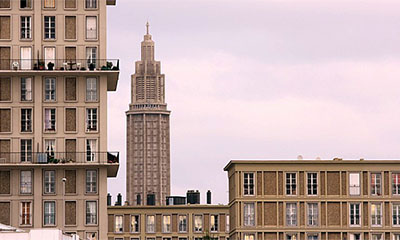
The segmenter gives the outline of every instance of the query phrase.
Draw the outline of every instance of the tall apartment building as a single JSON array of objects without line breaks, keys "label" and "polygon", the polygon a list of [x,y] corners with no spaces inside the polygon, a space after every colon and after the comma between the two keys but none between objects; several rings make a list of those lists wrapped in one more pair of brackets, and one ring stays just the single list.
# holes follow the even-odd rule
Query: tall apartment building
[{"label": "tall apartment building", "polygon": [[229,209],[227,205],[206,205],[195,204],[191,205],[150,206],[110,206],[108,209],[108,240],[122,240],[126,239],[133,240],[203,240],[206,235],[212,238],[209,240],[224,240],[228,239],[229,229]]},{"label": "tall apartment building", "polygon": [[130,205],[144,205],[153,202],[157,205],[165,205],[165,199],[170,193],[170,138],[169,117],[170,113],[165,102],[165,77],[161,72],[161,66],[159,61],[155,61],[154,41],[149,33],[149,26],[147,23],[147,32],[141,45],[141,61],[136,62],[136,71],[132,78],[131,86],[132,90],[131,95],[132,97],[129,111],[126,112],[127,116],[127,171],[126,175],[127,179],[126,184],[127,200]]},{"label": "tall apartment building", "polygon": [[106,59],[106,17],[107,5],[115,5],[115,0],[0,0],[0,223],[24,229],[35,228],[58,228],[66,232],[79,234],[82,239],[107,239],[107,201],[107,178],[116,176],[119,166],[119,154],[107,152],[107,92],[116,90],[119,75],[118,62]]},{"label": "tall apartment building", "polygon": [[230,240],[292,240],[296,239],[319,240],[400,240],[400,162],[389,160],[347,160],[335,159],[331,160],[258,161],[245,161],[235,160],[230,162],[225,168],[228,173],[229,180]]}]

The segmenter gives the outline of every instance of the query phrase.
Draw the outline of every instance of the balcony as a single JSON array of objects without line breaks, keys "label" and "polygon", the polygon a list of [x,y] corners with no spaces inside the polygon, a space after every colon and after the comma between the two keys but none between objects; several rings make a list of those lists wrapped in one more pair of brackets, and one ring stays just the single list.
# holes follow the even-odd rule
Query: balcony
[{"label": "balcony", "polygon": [[119,59],[54,59],[45,61],[36,59],[0,59],[0,75],[9,74],[11,72],[18,74],[18,73],[25,74],[31,72],[35,74],[52,72],[63,75],[71,75],[72,71],[74,74],[83,73],[86,75],[107,74],[108,78],[108,91],[115,91],[119,75]]},{"label": "balcony", "polygon": [[61,166],[75,166],[73,167],[92,165],[106,165],[109,178],[110,177],[115,177],[117,174],[119,166],[119,152],[0,152],[0,166],[21,166],[26,164],[30,166],[34,165],[37,166],[47,165],[63,167]]}]

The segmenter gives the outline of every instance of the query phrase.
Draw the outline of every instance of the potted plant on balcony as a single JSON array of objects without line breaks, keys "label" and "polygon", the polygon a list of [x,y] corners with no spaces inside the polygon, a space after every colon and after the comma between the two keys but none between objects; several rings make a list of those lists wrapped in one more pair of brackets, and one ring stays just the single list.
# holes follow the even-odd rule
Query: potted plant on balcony
[{"label": "potted plant on balcony", "polygon": [[39,70],[44,70],[45,68],[45,62],[42,60],[40,60],[39,63]]},{"label": "potted plant on balcony", "polygon": [[95,64],[94,63],[90,63],[89,66],[89,70],[92,71],[95,69]]},{"label": "potted plant on balcony", "polygon": [[48,66],[48,70],[53,70],[54,68],[54,63],[50,62],[46,65]]}]

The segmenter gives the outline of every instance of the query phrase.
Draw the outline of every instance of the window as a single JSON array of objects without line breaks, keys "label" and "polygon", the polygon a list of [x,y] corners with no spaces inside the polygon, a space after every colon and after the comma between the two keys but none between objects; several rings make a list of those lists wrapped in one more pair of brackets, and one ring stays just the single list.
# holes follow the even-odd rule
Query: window
[{"label": "window", "polygon": [[47,170],[45,171],[44,172],[44,193],[47,194],[55,194],[55,171],[53,170]]},{"label": "window", "polygon": [[55,8],[55,0],[44,0],[44,8]]},{"label": "window", "polygon": [[28,77],[22,77],[21,80],[21,101],[32,101],[32,78]]},{"label": "window", "polygon": [[45,109],[45,131],[55,131],[56,129],[56,109]]},{"label": "window", "polygon": [[46,226],[51,225],[55,225],[55,213],[55,202],[53,201],[45,201],[44,204],[44,225]]},{"label": "window", "polygon": [[255,240],[255,234],[244,234],[244,240]]},{"label": "window", "polygon": [[64,20],[65,28],[65,39],[69,39],[72,40],[77,39],[76,33],[77,28],[76,24],[77,26],[76,16],[65,16],[65,22]]},{"label": "window", "polygon": [[86,235],[86,239],[83,240],[98,240],[97,236],[97,232],[87,232]]},{"label": "window", "polygon": [[244,173],[244,195],[254,195],[254,173]]},{"label": "window", "polygon": [[210,216],[211,230],[210,228],[211,232],[217,232],[218,230],[219,221],[217,220],[219,220],[218,217],[220,215],[212,215]]},{"label": "window", "polygon": [[52,78],[46,77],[45,80],[45,101],[56,101],[56,78]]},{"label": "window", "polygon": [[86,2],[85,7],[88,8],[97,8],[97,0],[85,0],[85,4]]},{"label": "window", "polygon": [[56,48],[54,47],[44,47],[44,58],[45,68],[48,69],[49,67],[48,68],[49,63],[51,63],[55,64],[56,54]]},{"label": "window", "polygon": [[47,155],[48,158],[54,158],[55,156],[55,140],[53,139],[46,139],[45,142],[45,151]]},{"label": "window", "polygon": [[317,173],[307,173],[307,191],[308,195],[317,195]]},{"label": "window", "polygon": [[97,101],[97,78],[87,78],[86,85],[86,101]]},{"label": "window", "polygon": [[86,160],[89,162],[94,162],[96,161],[97,147],[97,140],[95,139],[87,139],[86,144],[87,145],[86,148],[87,149],[86,156]]},{"label": "window", "polygon": [[228,232],[230,231],[230,219],[229,215],[226,215],[226,230],[225,228],[226,232]]},{"label": "window", "polygon": [[392,173],[392,194],[395,195],[400,195],[400,173]]},{"label": "window", "polygon": [[139,215],[134,215],[132,216],[131,217],[131,232],[138,233],[140,230],[140,220]]},{"label": "window", "polygon": [[371,173],[371,195],[375,195],[380,196],[381,194],[381,174],[379,173]]},{"label": "window", "polygon": [[255,226],[255,204],[253,203],[244,203],[244,226]]},{"label": "window", "polygon": [[86,173],[86,193],[97,193],[97,170],[87,170]]},{"label": "window", "polygon": [[162,231],[165,233],[167,233],[171,232],[171,216],[167,215],[164,215],[163,218],[163,227]]},{"label": "window", "polygon": [[382,209],[381,204],[373,204],[375,203],[371,204],[371,217],[372,223],[371,221],[372,226],[381,226],[382,224]]},{"label": "window", "polygon": [[352,195],[360,195],[360,173],[350,173],[349,176],[349,194]]},{"label": "window", "polygon": [[371,239],[374,240],[383,240],[382,235],[383,234],[372,234],[372,235]]},{"label": "window", "polygon": [[359,233],[350,233],[350,237],[349,240],[361,240],[361,234]]},{"label": "window", "polygon": [[286,194],[289,195],[296,195],[296,173],[286,173]]},{"label": "window", "polygon": [[286,236],[286,240],[297,240],[297,234],[287,234]]},{"label": "window", "polygon": [[86,17],[86,39],[97,39],[97,17],[95,16],[90,16]]},{"label": "window", "polygon": [[180,232],[187,232],[187,216],[185,215],[179,215],[179,219],[178,230]]},{"label": "window", "polygon": [[21,202],[21,208],[20,221],[20,225],[32,225],[32,209],[31,202]]},{"label": "window", "polygon": [[155,216],[153,215],[148,215],[147,218],[146,229],[147,233],[154,233],[155,231]]},{"label": "window", "polygon": [[51,40],[55,40],[56,37],[55,16],[45,16],[44,19],[44,39]]},{"label": "window", "polygon": [[308,209],[307,222],[309,226],[317,226],[318,224],[318,204],[316,203],[309,203],[308,205]]},{"label": "window", "polygon": [[92,65],[94,69],[95,68],[96,68],[97,51],[97,47],[88,47],[86,48],[87,64],[88,68],[91,68]]},{"label": "window", "polygon": [[21,39],[31,39],[32,37],[32,23],[31,19],[33,19],[29,16],[21,16],[20,20],[21,26],[21,30],[20,28],[21,34]]},{"label": "window", "polygon": [[318,240],[318,234],[307,234],[307,240]]},{"label": "window", "polygon": [[87,123],[86,125],[86,129],[88,132],[93,131],[97,131],[97,118],[98,120],[97,113],[97,108],[88,108],[86,111],[86,119]]},{"label": "window", "polygon": [[30,47],[20,47],[20,69],[25,70],[31,70],[32,68],[32,48]]},{"label": "window", "polygon": [[194,232],[202,232],[203,230],[203,219],[202,215],[195,215],[194,218]]},{"label": "window", "polygon": [[123,216],[121,215],[116,215],[115,218],[115,232],[118,233],[122,233],[123,231]]},{"label": "window", "polygon": [[23,194],[32,194],[32,171],[21,171],[20,174],[20,193]]},{"label": "window", "polygon": [[393,236],[393,240],[400,240],[400,234],[394,234]]},{"label": "window", "polygon": [[297,204],[295,203],[287,203],[286,206],[286,222],[287,226],[296,226],[297,224]]},{"label": "window", "polygon": [[352,203],[349,205],[350,209],[350,226],[360,226],[360,204],[358,203]]},{"label": "window", "polygon": [[97,224],[97,202],[95,201],[87,201],[86,204],[86,224],[89,225],[93,225]]},{"label": "window", "polygon": [[32,109],[21,109],[21,132],[32,132]]},{"label": "window", "polygon": [[400,224],[400,204],[393,204],[392,209],[392,225],[397,226],[399,226]]},{"label": "window", "polygon": [[[1,24],[0,33],[0,39],[10,39],[11,37],[11,18],[10,16],[0,16],[0,26]],[[4,60],[3,56],[2,57]]]},{"label": "window", "polygon": [[32,140],[30,139],[21,139],[20,143],[20,147],[21,153],[20,151],[21,157],[21,162],[32,162]]},{"label": "window", "polygon": [[31,1],[33,0],[20,0],[20,7],[21,9],[28,8],[32,8],[32,3]]}]

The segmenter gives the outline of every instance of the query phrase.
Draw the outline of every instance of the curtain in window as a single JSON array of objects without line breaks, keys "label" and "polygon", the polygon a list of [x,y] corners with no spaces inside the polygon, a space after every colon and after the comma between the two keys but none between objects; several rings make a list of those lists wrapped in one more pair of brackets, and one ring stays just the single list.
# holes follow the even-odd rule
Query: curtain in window
[{"label": "curtain in window", "polygon": [[32,179],[32,172],[30,171],[21,171],[21,193],[22,193],[26,194],[31,193]]},{"label": "curtain in window", "polygon": [[96,202],[87,202],[86,217],[86,223],[89,224],[97,224],[97,213]]},{"label": "curtain in window", "polygon": [[55,51],[55,47],[46,47],[45,49],[44,47],[45,54],[44,52],[45,58],[45,65],[46,69],[48,69],[48,65],[51,61],[54,65],[55,63],[55,57],[56,59]]},{"label": "curtain in window", "polygon": [[89,39],[97,39],[97,17],[93,16],[91,16],[86,18],[86,38]]},{"label": "curtain in window", "polygon": [[96,160],[95,156],[97,149],[97,141],[93,139],[89,139],[88,141],[87,139],[87,161],[94,161]]},{"label": "curtain in window", "polygon": [[31,47],[22,47],[20,48],[21,54],[21,64],[20,68],[23,70],[28,70],[32,69],[32,51]]},{"label": "curtain in window", "polygon": [[47,8],[54,8],[55,6],[55,0],[44,0],[44,7]]}]

